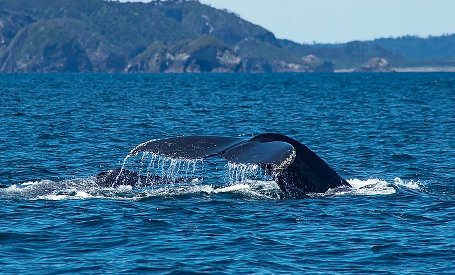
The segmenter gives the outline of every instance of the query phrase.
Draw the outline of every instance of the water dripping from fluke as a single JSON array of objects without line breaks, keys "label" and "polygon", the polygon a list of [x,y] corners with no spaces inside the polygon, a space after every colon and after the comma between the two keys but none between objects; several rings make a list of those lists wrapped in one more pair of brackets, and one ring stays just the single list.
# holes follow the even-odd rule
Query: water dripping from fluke
[{"label": "water dripping from fluke", "polygon": [[257,164],[250,164],[236,163],[228,162],[227,166],[228,168],[228,180],[229,184],[243,183],[250,180],[269,181],[273,181],[272,176],[268,173],[266,169],[261,168],[261,166]]},{"label": "water dripping from fluke", "polygon": [[119,186],[148,187],[158,185],[168,184],[187,183],[202,182],[204,174],[204,163],[203,159],[172,158],[149,152],[142,152],[142,154],[134,156],[128,155],[125,158],[120,169],[115,169],[102,172],[96,176],[96,182],[101,186],[115,188]]},{"label": "water dripping from fluke", "polygon": [[[109,170],[104,172],[99,173],[96,177],[96,181],[99,185],[114,188],[121,186],[131,186],[134,188],[145,188],[160,185],[187,184],[202,184],[208,177],[210,182],[215,182],[222,187],[230,186],[242,183],[258,181],[274,181],[269,171],[257,164],[247,164],[230,162],[222,166],[216,163],[210,163],[212,170],[221,171],[224,176],[220,178],[206,170],[204,159],[173,158],[149,152],[143,152],[135,156],[130,155],[125,158],[120,169]],[[212,174],[212,177],[205,174]]]}]

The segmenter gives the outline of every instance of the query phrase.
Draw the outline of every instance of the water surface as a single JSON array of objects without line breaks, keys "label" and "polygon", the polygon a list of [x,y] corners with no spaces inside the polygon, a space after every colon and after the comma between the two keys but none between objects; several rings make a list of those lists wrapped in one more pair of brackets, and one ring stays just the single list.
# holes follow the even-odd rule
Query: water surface
[{"label": "water surface", "polygon": [[[0,270],[4,273],[57,273],[88,272],[134,273],[145,272],[174,273],[336,273],[451,273],[455,259],[455,74],[326,74],[194,75],[0,74],[0,203]],[[230,183],[228,167],[204,163],[204,178],[190,183],[137,189],[125,187],[103,188],[94,184],[94,176],[101,171],[121,166],[127,153],[137,145],[150,139],[184,135],[210,135],[247,136],[264,132],[277,132],[291,136],[310,147],[353,185],[353,189],[332,191],[299,199],[283,199],[274,182],[253,180]]]}]

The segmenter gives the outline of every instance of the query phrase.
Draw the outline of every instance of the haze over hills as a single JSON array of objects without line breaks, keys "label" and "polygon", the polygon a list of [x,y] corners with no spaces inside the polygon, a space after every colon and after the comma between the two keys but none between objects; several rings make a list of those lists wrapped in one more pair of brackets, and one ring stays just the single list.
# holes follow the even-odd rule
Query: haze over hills
[{"label": "haze over hills", "polygon": [[441,70],[451,70],[455,65],[455,35],[421,38],[409,36],[398,38],[385,38],[362,42],[358,41],[342,44],[300,44],[287,40],[277,39],[270,31],[244,20],[235,14],[225,10],[219,10],[195,1],[172,0],[147,3],[122,3],[111,1],[93,0],[0,0],[0,71],[5,72],[151,72],[156,73],[205,72],[331,72],[335,70],[390,71],[396,68],[421,68],[436,67]]}]

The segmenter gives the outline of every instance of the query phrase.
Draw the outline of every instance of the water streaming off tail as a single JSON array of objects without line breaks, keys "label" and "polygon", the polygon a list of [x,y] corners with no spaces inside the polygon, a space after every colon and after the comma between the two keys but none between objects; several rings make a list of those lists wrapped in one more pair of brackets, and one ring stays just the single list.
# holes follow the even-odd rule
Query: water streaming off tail
[{"label": "water streaming off tail", "polygon": [[129,171],[134,172],[140,175],[138,185],[148,186],[156,184],[184,182],[190,182],[196,180],[203,180],[204,172],[204,163],[202,159],[194,159],[172,158],[149,152],[143,152],[142,155],[134,156],[126,156],[122,165],[121,171],[117,177],[116,182],[124,171]]},{"label": "water streaming off tail", "polygon": [[228,180],[230,184],[242,182],[246,182],[250,180],[272,181],[272,178],[269,173],[258,164],[251,164],[233,163],[229,162],[227,166],[228,166]]}]

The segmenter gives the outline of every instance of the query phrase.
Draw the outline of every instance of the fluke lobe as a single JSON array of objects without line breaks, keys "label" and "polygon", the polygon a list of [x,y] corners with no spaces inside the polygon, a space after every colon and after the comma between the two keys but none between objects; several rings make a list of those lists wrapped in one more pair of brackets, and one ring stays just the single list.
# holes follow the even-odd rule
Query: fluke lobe
[{"label": "fluke lobe", "polygon": [[232,163],[251,164],[259,165],[268,175],[272,176],[285,195],[292,197],[301,196],[310,193],[323,193],[330,189],[341,187],[350,187],[349,183],[340,176],[323,160],[306,146],[296,140],[284,135],[272,133],[264,133],[251,138],[241,137],[203,136],[187,136],[153,140],[140,144],[128,154],[132,156],[142,152],[149,152],[171,158],[200,159],[214,157],[222,157]]}]

